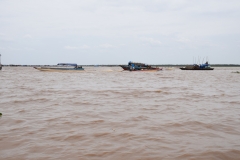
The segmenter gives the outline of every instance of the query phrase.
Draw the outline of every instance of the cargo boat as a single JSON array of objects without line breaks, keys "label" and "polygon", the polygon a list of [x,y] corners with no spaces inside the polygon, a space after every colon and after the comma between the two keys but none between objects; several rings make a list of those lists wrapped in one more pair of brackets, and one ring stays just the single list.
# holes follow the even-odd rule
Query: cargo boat
[{"label": "cargo boat", "polygon": [[36,69],[42,71],[84,71],[84,67],[83,69],[82,66],[78,66],[77,64],[73,63],[58,63],[56,67],[33,67]]},{"label": "cargo boat", "polygon": [[150,65],[148,65],[143,63],[135,62],[131,62],[131,61],[127,64],[129,65],[120,65],[120,67],[122,67],[124,71],[159,71],[163,69],[158,67],[153,67]]},{"label": "cargo boat", "polygon": [[182,70],[214,70],[214,68],[210,68],[212,67],[208,64],[208,60],[205,64],[199,64],[201,65],[193,64],[195,65],[190,65],[183,67],[179,68]]}]

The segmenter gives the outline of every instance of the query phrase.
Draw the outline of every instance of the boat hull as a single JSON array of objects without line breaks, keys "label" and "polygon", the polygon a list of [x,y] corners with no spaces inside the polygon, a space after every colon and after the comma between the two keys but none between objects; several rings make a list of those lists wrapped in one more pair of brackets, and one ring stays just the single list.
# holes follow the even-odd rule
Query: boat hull
[{"label": "boat hull", "polygon": [[120,65],[120,67],[122,67],[124,71],[139,71],[137,72],[142,71],[160,71],[163,69],[161,68],[152,68],[154,67],[149,68],[145,68],[145,67],[141,69],[141,68],[131,70],[130,67],[131,66],[125,65]]},{"label": "boat hull", "polygon": [[130,70],[122,70],[124,71],[137,72],[153,72],[160,71],[163,69],[161,68],[157,69],[147,69],[133,70],[128,69]]},{"label": "boat hull", "polygon": [[131,71],[136,72],[134,71],[139,72],[150,72],[161,71],[163,69],[161,68],[158,68],[154,69],[148,69],[134,70],[128,70]]},{"label": "boat hull", "polygon": [[127,65],[121,65],[119,66],[123,68],[123,70],[130,70],[130,67]]},{"label": "boat hull", "polygon": [[191,68],[193,69],[189,68],[179,68],[182,70],[214,70],[214,68]]},{"label": "boat hull", "polygon": [[77,71],[84,71],[84,69],[82,68],[52,68],[38,67],[33,67],[36,69],[40,71],[48,71],[57,72],[55,71],[59,72],[72,71],[74,72]]}]

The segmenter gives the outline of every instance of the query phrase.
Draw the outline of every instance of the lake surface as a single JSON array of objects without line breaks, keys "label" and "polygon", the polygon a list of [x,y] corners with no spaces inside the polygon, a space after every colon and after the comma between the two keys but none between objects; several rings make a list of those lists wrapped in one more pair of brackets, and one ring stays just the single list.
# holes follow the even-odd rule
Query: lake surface
[{"label": "lake surface", "polygon": [[240,71],[240,68],[216,68],[212,71],[183,71],[177,68],[166,68],[158,72],[132,72],[124,71],[119,67],[90,67],[82,72],[42,72],[29,67],[4,67],[0,74],[0,111],[3,115],[0,118],[0,159],[37,159],[41,160],[52,159],[69,159],[73,160],[86,159],[123,160],[129,159],[133,160],[146,159],[176,159],[180,160],[191,159],[240,159],[240,74],[232,73],[234,71]]}]

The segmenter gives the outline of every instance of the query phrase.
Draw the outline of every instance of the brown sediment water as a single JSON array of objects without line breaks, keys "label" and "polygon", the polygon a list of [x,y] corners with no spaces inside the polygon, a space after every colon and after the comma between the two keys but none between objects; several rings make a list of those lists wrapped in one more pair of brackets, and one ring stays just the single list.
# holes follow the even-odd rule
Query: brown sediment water
[{"label": "brown sediment water", "polygon": [[84,72],[41,72],[33,68],[15,67],[4,67],[0,74],[0,111],[2,115],[0,119],[0,159],[69,159],[73,160],[84,159],[104,159],[108,160],[143,159],[176,159],[180,160],[191,159],[240,159],[240,75],[231,72],[240,71],[240,68],[216,68],[212,71],[183,71],[178,68],[156,72],[121,72],[121,67],[92,67],[86,68]]}]

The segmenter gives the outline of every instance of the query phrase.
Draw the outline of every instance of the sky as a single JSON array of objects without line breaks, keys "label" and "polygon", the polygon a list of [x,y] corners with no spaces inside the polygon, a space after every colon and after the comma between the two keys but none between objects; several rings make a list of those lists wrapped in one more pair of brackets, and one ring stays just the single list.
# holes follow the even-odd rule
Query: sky
[{"label": "sky", "polygon": [[208,59],[210,64],[240,64],[240,0],[33,0],[0,0],[0,51],[2,64],[43,65],[47,64],[52,65],[59,63],[76,63],[84,65],[107,64],[126,64],[130,61],[140,62],[150,64],[191,64],[194,62],[201,62]]}]

